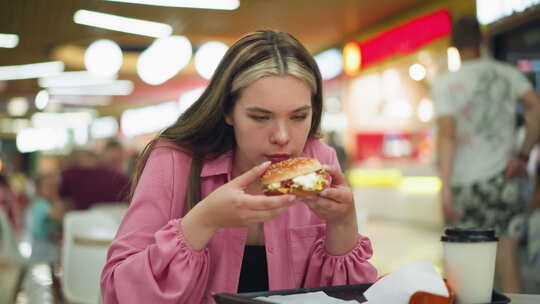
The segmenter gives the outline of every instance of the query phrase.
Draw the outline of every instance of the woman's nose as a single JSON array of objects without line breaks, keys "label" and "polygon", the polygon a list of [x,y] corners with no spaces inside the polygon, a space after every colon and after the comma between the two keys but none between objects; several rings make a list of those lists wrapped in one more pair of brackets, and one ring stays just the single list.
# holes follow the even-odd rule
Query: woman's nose
[{"label": "woman's nose", "polygon": [[270,139],[272,144],[283,146],[287,144],[288,144],[289,140],[290,140],[289,135],[287,128],[284,124],[277,124],[277,125]]}]

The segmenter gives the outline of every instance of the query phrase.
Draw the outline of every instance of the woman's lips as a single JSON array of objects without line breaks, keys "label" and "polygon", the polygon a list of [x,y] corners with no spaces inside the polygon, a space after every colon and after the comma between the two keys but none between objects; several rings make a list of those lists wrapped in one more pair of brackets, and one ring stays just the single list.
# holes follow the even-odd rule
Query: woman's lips
[{"label": "woman's lips", "polygon": [[273,163],[274,163],[286,160],[290,158],[290,155],[288,154],[273,154],[271,155],[265,155],[266,158]]}]

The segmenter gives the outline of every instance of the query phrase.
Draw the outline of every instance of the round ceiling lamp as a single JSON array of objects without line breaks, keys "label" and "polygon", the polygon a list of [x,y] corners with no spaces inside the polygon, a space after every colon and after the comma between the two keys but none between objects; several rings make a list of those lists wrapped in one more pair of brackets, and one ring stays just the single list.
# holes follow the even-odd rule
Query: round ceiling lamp
[{"label": "round ceiling lamp", "polygon": [[84,56],[84,63],[87,70],[91,73],[98,76],[113,76],[118,73],[123,61],[123,56],[122,51],[118,45],[118,44],[113,41],[105,39],[93,41],[87,49]]},{"label": "round ceiling lamp", "polygon": [[49,102],[50,98],[49,94],[47,90],[42,90],[38,92],[35,98],[35,107],[39,110],[44,110],[47,106]]},{"label": "round ceiling lamp", "polygon": [[152,85],[160,85],[173,77],[190,62],[192,54],[192,46],[189,40],[184,36],[170,36],[157,39],[139,56],[137,63],[137,72],[140,78],[145,82]]},{"label": "round ceiling lamp", "polygon": [[228,49],[228,46],[220,42],[215,41],[211,41],[204,44],[200,47],[195,55],[195,68],[200,76],[206,79],[210,79],[218,65]]},{"label": "round ceiling lamp", "polygon": [[413,80],[420,81],[424,79],[426,75],[426,69],[423,64],[415,63],[409,67],[409,75]]},{"label": "round ceiling lamp", "polygon": [[29,109],[29,105],[27,99],[24,97],[12,97],[7,104],[6,109],[7,107],[7,113],[11,116],[25,116]]}]

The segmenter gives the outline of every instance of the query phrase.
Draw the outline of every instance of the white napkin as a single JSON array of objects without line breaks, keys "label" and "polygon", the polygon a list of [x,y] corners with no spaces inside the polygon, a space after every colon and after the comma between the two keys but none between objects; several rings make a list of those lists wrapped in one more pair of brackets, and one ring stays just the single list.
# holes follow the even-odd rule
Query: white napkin
[{"label": "white napkin", "polygon": [[266,297],[258,297],[255,299],[281,304],[346,304],[360,304],[356,300],[347,301],[331,297],[327,295],[322,291],[318,292],[304,293],[300,294],[286,295],[277,295]]},{"label": "white napkin", "polygon": [[383,304],[387,303],[400,304],[407,304],[411,296],[416,292],[421,291],[446,297],[450,296],[441,276],[435,270],[431,262],[427,261],[418,261],[404,266],[385,276],[375,283],[363,294],[368,301],[364,303],[375,304]]}]

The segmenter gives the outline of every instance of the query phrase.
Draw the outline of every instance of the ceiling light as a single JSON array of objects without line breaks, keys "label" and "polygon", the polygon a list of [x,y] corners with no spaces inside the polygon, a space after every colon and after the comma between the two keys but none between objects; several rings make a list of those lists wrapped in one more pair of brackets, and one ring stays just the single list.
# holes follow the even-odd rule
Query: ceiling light
[{"label": "ceiling light", "polygon": [[361,50],[357,43],[353,42],[349,42],[344,46],[343,51],[344,69],[346,74],[350,76],[355,76],[360,72],[361,66]]},{"label": "ceiling light", "polygon": [[38,110],[42,110],[45,109],[49,102],[50,97],[48,91],[46,90],[42,90],[40,91],[39,91],[35,98],[35,106]]},{"label": "ceiling light", "polygon": [[160,38],[159,37],[169,36],[173,30],[170,25],[161,23],[119,16],[103,13],[86,10],[78,10],[74,15],[73,19],[75,23],[90,26],[128,33]]},{"label": "ceiling light", "polygon": [[69,140],[69,135],[67,129],[50,129],[30,128],[21,130],[17,135],[16,140],[17,149],[22,153],[32,152],[42,150],[62,149],[66,146]]},{"label": "ceiling light", "polygon": [[192,48],[191,44],[187,38],[183,36],[168,36],[170,37],[160,38],[153,42],[139,57],[137,63],[137,70],[138,74],[143,81],[152,85],[158,85],[163,83],[173,77],[190,62],[192,54]]},{"label": "ceiling light", "polygon": [[23,116],[28,112],[29,106],[27,99],[23,97],[14,97],[9,100],[9,101],[7,105],[7,111],[10,116]]},{"label": "ceiling light", "polygon": [[38,83],[41,88],[58,87],[79,86],[92,85],[96,85],[109,84],[117,79],[117,75],[107,76],[97,76],[87,71],[73,71],[71,72],[65,72],[55,76],[39,78]]},{"label": "ceiling light", "polygon": [[75,112],[53,113],[47,113],[39,112],[32,115],[31,119],[33,127],[41,129],[63,129],[70,128],[75,129],[80,128],[84,128],[88,127],[91,123],[94,117],[93,113],[89,111],[79,111]]},{"label": "ceiling light", "polygon": [[30,64],[23,65],[5,66],[0,66],[0,80],[10,80],[27,79],[45,77],[60,74],[64,69],[64,64],[58,60],[53,62],[49,62]]},{"label": "ceiling light", "polygon": [[195,67],[200,76],[206,79],[210,79],[222,58],[226,52],[228,48],[225,44],[215,41],[211,41],[213,42],[208,42],[202,45],[196,53],[194,61]]},{"label": "ceiling light", "polygon": [[332,49],[329,49],[314,56],[315,61],[316,61],[321,73],[323,80],[331,79],[341,74],[343,70],[343,63],[342,54],[340,50],[336,48]]},{"label": "ceiling light", "polygon": [[222,0],[218,1],[214,0],[105,0],[107,1],[139,4],[159,6],[178,7],[194,8],[205,9],[228,10],[233,10],[237,9],[240,5],[239,0]]},{"label": "ceiling light", "polygon": [[103,117],[97,118],[93,120],[90,126],[90,134],[92,138],[104,138],[113,137],[117,135],[118,131],[118,122],[116,118],[111,116],[106,116],[108,117]]},{"label": "ceiling light", "polygon": [[14,48],[18,45],[19,41],[19,39],[18,35],[12,34],[1,34],[0,32],[0,47],[3,48]]},{"label": "ceiling light", "polygon": [[86,107],[103,106],[110,105],[113,99],[110,95],[100,95],[96,96],[80,95],[57,95],[52,97],[47,108],[47,112],[60,112],[64,105],[70,105],[78,107]]},{"label": "ceiling light", "polygon": [[175,101],[171,101],[156,105],[148,106],[136,109],[130,109],[123,112],[121,116],[121,129],[124,134],[129,137],[132,137],[136,135],[156,132],[164,129],[170,126],[178,119],[179,111],[178,103]]},{"label": "ceiling light", "polygon": [[110,77],[118,73],[123,61],[123,56],[122,51],[118,45],[113,41],[105,39],[101,39],[93,42],[87,49],[84,56],[84,63],[87,70],[94,75],[105,77]]},{"label": "ceiling light", "polygon": [[413,80],[420,81],[424,79],[426,75],[426,71],[425,67],[422,64],[416,63],[409,67],[409,75]]},{"label": "ceiling light", "polygon": [[134,88],[134,86],[132,82],[128,80],[117,80],[109,84],[103,85],[82,86],[78,87],[55,87],[49,88],[49,94],[54,95],[76,95],[99,96],[125,96],[131,94]]}]

